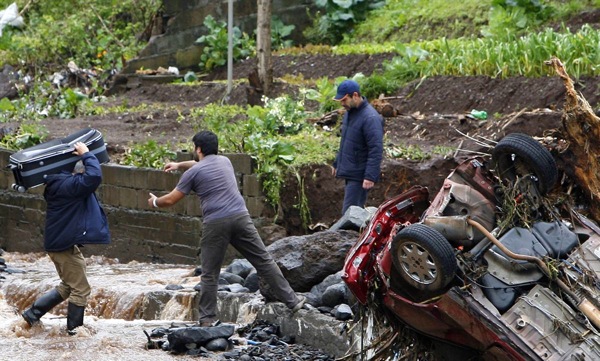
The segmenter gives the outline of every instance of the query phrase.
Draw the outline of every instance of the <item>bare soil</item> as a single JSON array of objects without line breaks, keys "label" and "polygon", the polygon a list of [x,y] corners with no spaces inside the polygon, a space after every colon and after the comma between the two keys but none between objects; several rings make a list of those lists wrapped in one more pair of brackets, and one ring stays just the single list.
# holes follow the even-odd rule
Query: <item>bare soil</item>
[{"label": "bare soil", "polygon": [[[458,150],[448,156],[435,156],[422,162],[399,160],[386,157],[382,166],[382,179],[370,193],[367,206],[377,206],[385,200],[417,184],[427,186],[433,195],[441,185],[443,180],[457,163],[474,152],[484,152],[488,150],[473,138],[490,145],[508,133],[519,132],[538,137],[560,133],[562,110],[565,98],[565,89],[561,81],[549,67],[548,76],[540,78],[515,77],[503,79],[482,76],[470,77],[438,76],[410,83],[385,99],[396,109],[396,115],[385,119],[386,142],[391,145],[415,145],[426,152],[443,147],[452,147]],[[250,92],[246,82],[233,88],[230,97],[226,99],[226,84],[216,80],[226,80],[226,69],[221,68],[206,76],[202,85],[184,86],[162,83],[160,77],[145,76],[136,80],[135,87],[130,79],[128,89],[110,98],[109,104],[135,106],[145,104],[160,110],[127,112],[117,115],[83,117],[74,119],[47,119],[43,121],[52,138],[65,136],[82,127],[93,127],[102,131],[114,159],[118,159],[128,145],[153,139],[161,143],[189,142],[193,134],[192,126],[184,120],[190,109],[214,102],[223,102],[242,105],[248,104]],[[368,76],[386,61],[392,59],[392,53],[374,56],[362,55],[335,56],[325,55],[281,56],[273,58],[275,83],[273,95],[297,92],[296,88],[280,80],[289,73],[307,79],[344,76],[350,77],[359,72]],[[304,168],[302,172],[311,213],[311,229],[316,230],[330,225],[340,217],[343,188],[342,181],[333,178],[327,164]],[[302,226],[297,207],[299,191],[296,176],[290,176],[284,190],[282,204],[277,222],[286,228],[289,235],[308,232]],[[577,88],[594,108],[600,100],[600,77],[585,77],[577,81]],[[254,58],[234,64],[233,73],[235,79],[247,79],[257,65]],[[599,13],[586,13],[572,21],[577,27],[583,20],[599,22]],[[478,120],[468,115],[473,109],[487,111],[487,120]]]}]

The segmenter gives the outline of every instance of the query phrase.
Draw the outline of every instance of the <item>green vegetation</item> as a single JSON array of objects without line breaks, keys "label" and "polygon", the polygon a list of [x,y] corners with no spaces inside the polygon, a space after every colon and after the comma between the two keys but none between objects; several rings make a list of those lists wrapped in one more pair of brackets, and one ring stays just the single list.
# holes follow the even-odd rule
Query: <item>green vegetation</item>
[{"label": "green vegetation", "polygon": [[0,147],[16,151],[22,149],[30,147],[43,142],[47,135],[47,132],[35,122],[29,122],[27,123],[22,123],[15,133],[5,134],[0,140]]},{"label": "green vegetation", "polygon": [[163,169],[162,168],[166,162],[175,160],[176,152],[172,151],[173,146],[169,144],[163,145],[158,144],[155,140],[148,140],[147,142],[140,144],[135,144],[130,147],[125,155],[123,163],[128,165],[132,165],[138,167]]},{"label": "green vegetation", "polygon": [[[244,152],[252,156],[256,162],[256,172],[260,177],[265,194],[270,204],[276,208],[280,205],[281,188],[286,176],[303,165],[323,163],[329,161],[334,153],[338,140],[332,132],[323,132],[312,126],[307,126],[305,121],[308,116],[302,102],[287,96],[275,98],[263,98],[264,106],[251,106],[244,108],[233,105],[222,105],[210,104],[202,108],[191,109],[189,118],[195,131],[209,129],[217,133],[220,139],[220,151],[224,153]],[[307,211],[305,195],[301,191],[299,203],[301,210]],[[310,215],[304,214],[304,220],[308,220]]]},{"label": "green vegetation", "polygon": [[[114,69],[118,70],[122,68],[124,62],[134,57],[146,44],[147,38],[139,37],[162,4],[161,0],[86,1],[82,0],[63,1],[54,0],[20,1],[16,2],[25,20],[25,26],[21,29],[8,26],[4,30],[0,39],[0,58],[3,64],[21,64],[36,72],[55,69],[60,71],[70,60],[83,69],[96,69],[104,78],[109,76],[109,72]],[[0,5],[3,10],[14,1],[1,0]]]},{"label": "green vegetation", "polygon": [[[196,43],[203,46],[202,53],[200,60],[200,67],[205,70],[208,71],[216,67],[225,65],[227,61],[228,47],[228,36],[227,23],[224,21],[216,21],[213,17],[209,15],[205,19],[203,24],[208,28],[208,34],[202,36],[196,40]],[[252,54],[255,48],[255,43],[246,33],[242,33],[238,27],[233,27],[233,59],[235,60],[247,57]]]},{"label": "green vegetation", "polygon": [[372,11],[366,20],[357,25],[352,36],[344,38],[344,43],[352,44],[396,42],[405,43],[438,39],[477,38],[483,36],[502,36],[508,32],[515,36],[540,31],[551,23],[559,24],[570,16],[585,9],[591,9],[600,5],[599,0],[570,0],[566,1],[556,0],[468,0],[456,1],[434,0],[425,1],[405,0],[388,0],[384,7]]},{"label": "green vegetation", "polygon": [[435,0],[425,1],[403,0],[388,0],[384,7],[372,11],[367,20],[357,25],[353,36],[345,39],[345,43],[353,44],[394,42],[407,43],[414,41],[430,40],[443,37],[456,38],[465,36],[478,35],[481,27],[487,23],[487,12],[491,5],[490,0],[467,0],[457,1]]},{"label": "green vegetation", "polygon": [[304,30],[303,35],[311,42],[319,44],[336,44],[345,37],[353,28],[357,24],[365,20],[369,11],[382,7],[386,1],[348,0],[314,0],[315,4],[321,9],[313,19],[313,25]]}]

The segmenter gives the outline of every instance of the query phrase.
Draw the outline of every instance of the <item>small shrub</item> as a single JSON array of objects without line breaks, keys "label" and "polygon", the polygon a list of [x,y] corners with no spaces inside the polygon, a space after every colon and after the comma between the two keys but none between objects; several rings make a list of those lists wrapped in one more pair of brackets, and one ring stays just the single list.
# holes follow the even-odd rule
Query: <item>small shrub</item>
[{"label": "small shrub", "polygon": [[366,19],[368,12],[383,6],[385,1],[346,0],[345,0],[315,0],[315,3],[318,7],[323,8],[323,13],[317,12],[316,16],[312,17],[313,25],[305,29],[303,34],[310,42],[318,44],[329,44],[334,45],[339,43],[344,37],[344,35],[350,33],[354,25]]},{"label": "small shrub", "polygon": [[310,100],[316,101],[319,103],[319,107],[318,112],[322,114],[333,110],[339,108],[339,103],[332,99],[335,97],[337,88],[335,83],[339,84],[343,79],[336,79],[335,82],[326,77],[315,80],[316,89],[308,88],[302,89],[306,98]]},{"label": "small shrub", "polygon": [[[228,49],[228,40],[227,23],[223,21],[216,21],[213,17],[209,15],[205,19],[203,24],[208,28],[208,34],[202,36],[196,40],[196,43],[203,46],[202,54],[200,58],[201,61],[199,65],[201,68],[208,71],[216,67],[225,65],[227,61]],[[250,39],[246,33],[242,33],[238,27],[233,27],[233,61],[252,55],[255,47],[254,41]]]},{"label": "small shrub", "polygon": [[0,140],[0,147],[16,151],[28,148],[44,142],[47,136],[47,131],[44,127],[37,123],[33,122],[34,123],[22,123],[14,133],[5,134]]},{"label": "small shrub", "polygon": [[293,30],[295,29],[295,25],[285,25],[278,17],[273,17],[271,23],[271,46],[273,50],[275,50],[292,47],[294,41],[290,39],[284,39],[292,34]]},{"label": "small shrub", "polygon": [[123,159],[123,164],[139,167],[161,169],[166,162],[174,160],[176,157],[176,152],[170,150],[171,146],[169,145],[160,145],[154,140],[150,140],[145,143],[136,144],[129,148]]}]

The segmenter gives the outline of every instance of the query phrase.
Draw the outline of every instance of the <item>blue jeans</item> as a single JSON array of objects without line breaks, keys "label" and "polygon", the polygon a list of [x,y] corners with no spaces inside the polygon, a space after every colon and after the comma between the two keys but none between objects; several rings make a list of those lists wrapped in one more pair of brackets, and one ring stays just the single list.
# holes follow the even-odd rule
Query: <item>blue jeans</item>
[{"label": "blue jeans", "polygon": [[343,206],[342,211],[342,215],[344,215],[350,206],[358,206],[364,208],[366,201],[368,192],[369,191],[363,188],[363,181],[347,180],[345,182],[345,190]]}]

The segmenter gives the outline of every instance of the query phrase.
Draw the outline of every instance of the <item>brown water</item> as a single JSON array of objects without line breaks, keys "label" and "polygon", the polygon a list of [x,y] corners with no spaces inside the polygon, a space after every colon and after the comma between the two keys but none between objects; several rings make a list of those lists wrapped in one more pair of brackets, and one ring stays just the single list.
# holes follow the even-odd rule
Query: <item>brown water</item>
[{"label": "brown water", "polygon": [[[14,274],[0,273],[7,278],[0,282],[0,360],[154,360],[209,360],[204,358],[176,355],[160,350],[145,350],[147,339],[143,331],[149,332],[156,327],[169,327],[172,322],[186,322],[192,324],[194,297],[196,293],[192,287],[199,282],[199,277],[191,277],[194,266],[148,264],[135,262],[124,264],[100,257],[87,258],[88,276],[92,289],[85,315],[84,326],[77,329],[77,336],[66,335],[66,302],[62,303],[42,318],[42,325],[30,329],[19,313],[31,304],[39,295],[55,286],[59,280],[50,258],[43,254],[30,255],[5,253],[4,257],[9,268],[22,270],[27,272]],[[184,289],[176,291],[166,291],[165,286],[169,284],[183,285]]]}]

